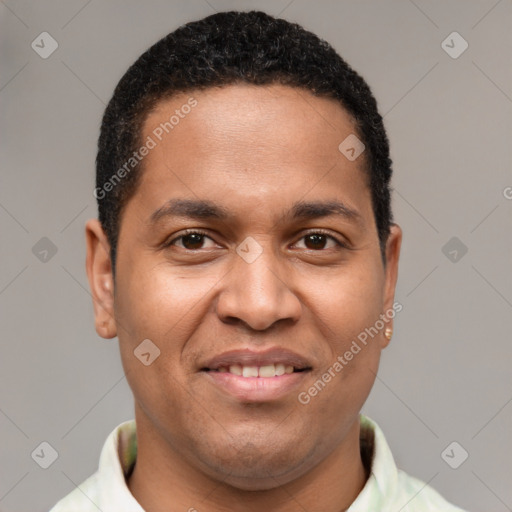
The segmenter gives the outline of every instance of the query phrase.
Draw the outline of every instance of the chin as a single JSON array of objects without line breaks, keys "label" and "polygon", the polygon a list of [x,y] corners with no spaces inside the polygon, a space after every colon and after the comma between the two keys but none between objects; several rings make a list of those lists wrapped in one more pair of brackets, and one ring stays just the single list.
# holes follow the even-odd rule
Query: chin
[{"label": "chin", "polygon": [[292,446],[281,446],[279,450],[274,447],[268,445],[260,447],[253,443],[246,443],[237,449],[232,445],[225,451],[213,458],[210,452],[207,457],[201,459],[208,468],[207,471],[211,477],[239,490],[248,491],[263,491],[272,489],[283,485],[306,473],[309,467],[306,461],[311,459],[310,454],[297,451],[297,442]]},{"label": "chin", "polygon": [[223,480],[224,484],[240,491],[262,492],[274,489],[283,485],[292,480],[293,479],[286,479],[283,484],[282,481],[274,477],[261,478],[247,477],[235,477],[231,475]]},{"label": "chin", "polygon": [[229,466],[223,466],[222,468],[218,468],[214,475],[216,480],[220,481],[224,484],[242,491],[265,491],[280,487],[292,481],[300,475],[297,471],[288,467],[284,468],[267,467],[261,466],[257,468],[244,468]]}]

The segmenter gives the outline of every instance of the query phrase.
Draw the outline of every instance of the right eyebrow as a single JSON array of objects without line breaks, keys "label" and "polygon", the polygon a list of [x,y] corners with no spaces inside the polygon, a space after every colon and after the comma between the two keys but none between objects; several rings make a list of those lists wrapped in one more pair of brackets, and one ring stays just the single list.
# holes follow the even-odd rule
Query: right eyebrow
[{"label": "right eyebrow", "polygon": [[149,221],[151,224],[155,224],[165,217],[173,216],[193,218],[198,220],[211,219],[226,219],[229,215],[228,211],[224,208],[217,205],[211,201],[183,199],[171,199],[151,214]]}]

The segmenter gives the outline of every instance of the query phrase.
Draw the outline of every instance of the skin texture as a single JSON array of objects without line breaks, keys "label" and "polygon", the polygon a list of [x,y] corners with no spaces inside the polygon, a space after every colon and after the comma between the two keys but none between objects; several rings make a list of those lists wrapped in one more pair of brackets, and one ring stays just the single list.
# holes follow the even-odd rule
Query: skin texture
[{"label": "skin texture", "polygon": [[[193,96],[198,104],[146,155],[139,188],[123,210],[114,287],[107,240],[97,220],[87,222],[87,271],[94,301],[96,330],[104,339],[118,336],[123,365],[134,396],[139,449],[136,467],[127,485],[147,511],[210,510],[307,510],[338,511],[348,508],[366,482],[359,450],[359,412],[373,385],[382,349],[389,343],[381,331],[306,406],[298,402],[298,392],[306,391],[350,347],[353,340],[393,305],[402,230],[394,224],[386,246],[386,266],[382,260],[366,176],[363,170],[364,154],[352,162],[337,150],[341,141],[355,131],[352,119],[337,102],[286,86],[236,85],[190,92],[161,101],[146,121],[142,140]],[[306,359],[312,369],[301,376],[300,385],[278,399],[258,402],[242,400],[220,389],[201,369],[209,359],[232,349],[262,350],[274,347],[291,350]],[[152,225],[150,215],[171,199],[206,200],[228,211],[227,218],[198,219],[171,215]],[[334,214],[298,220],[289,214],[294,204],[301,201],[314,202],[338,201],[357,213],[354,219]],[[150,339],[162,352],[152,364],[145,367],[133,353],[143,339]],[[249,264],[235,250],[248,237],[252,237],[264,251]],[[202,239],[178,238],[187,229],[199,229],[208,235]],[[328,237],[307,237],[319,230]]]}]

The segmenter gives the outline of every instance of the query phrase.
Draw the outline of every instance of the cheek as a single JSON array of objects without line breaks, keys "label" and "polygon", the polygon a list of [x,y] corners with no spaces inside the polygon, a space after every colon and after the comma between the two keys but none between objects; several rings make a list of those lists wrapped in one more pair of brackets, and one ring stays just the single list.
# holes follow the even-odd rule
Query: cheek
[{"label": "cheek", "polygon": [[[122,362],[128,380],[136,398],[150,409],[159,410],[166,402],[171,408],[179,405],[181,393],[187,387],[186,383],[192,368],[189,354],[190,350],[189,341],[201,327],[203,321],[208,315],[208,309],[217,284],[221,281],[222,275],[210,272],[196,273],[195,277],[178,275],[184,273],[179,267],[172,269],[164,262],[157,265],[146,265],[126,259],[123,268],[118,267],[120,279],[116,286],[116,317]],[[147,367],[136,355],[149,352],[138,349],[142,342],[148,339],[157,347],[148,346],[159,356]],[[171,395],[165,392],[170,389],[175,390]]]},{"label": "cheek", "polygon": [[383,311],[384,278],[382,269],[376,265],[354,266],[339,269],[325,280],[322,286],[318,286],[318,280],[315,286],[308,286],[308,295],[311,306],[314,310],[313,315],[318,319],[318,327],[327,339],[331,340],[330,345],[332,352],[332,357],[342,354],[350,347],[351,342],[367,329],[374,325]]},{"label": "cheek", "polygon": [[[155,266],[145,266],[126,259],[118,268],[119,281],[116,285],[116,318],[122,363],[127,379],[138,404],[155,423],[176,413],[187,399],[187,379],[190,369],[182,359],[188,341],[199,327],[202,319],[207,312],[209,291],[212,293],[219,278],[204,275],[195,279],[178,276],[179,268],[172,271],[162,263]],[[140,345],[144,340],[152,340],[150,345]],[[150,356],[145,358],[142,354],[149,352]]]},{"label": "cheek", "polygon": [[[311,402],[319,414],[325,413],[327,423],[337,421],[331,415],[333,409],[356,415],[365,401],[373,385],[378,368],[381,349],[380,340],[382,333],[371,330],[382,315],[384,280],[382,269],[377,262],[373,265],[366,263],[364,267],[355,265],[337,270],[329,279],[321,280],[316,279],[316,286],[308,287],[309,304],[313,311],[313,321],[324,339],[322,360],[324,364],[318,370],[312,378],[312,384],[299,399],[300,403]],[[317,286],[320,281],[324,286]]]},{"label": "cheek", "polygon": [[[369,335],[368,331],[380,317],[382,302],[375,297],[372,286],[361,286],[356,289],[345,287],[334,293],[328,294],[328,300],[319,301],[322,309],[315,314],[321,321],[318,326],[325,340],[323,358],[324,364],[314,373],[308,386],[297,398],[300,403],[315,410],[315,417],[322,419],[326,432],[340,432],[339,426],[340,422],[347,425],[358,415],[372,388],[379,365],[381,349],[380,341],[381,333]],[[332,414],[336,410],[340,414]]]},{"label": "cheek", "polygon": [[147,338],[151,339],[162,349],[178,348],[183,345],[207,307],[208,299],[220,277],[211,273],[198,274],[193,277],[184,277],[179,267],[173,269],[164,262],[154,266],[135,265],[133,261],[124,267],[130,272],[118,273],[123,276],[116,288],[116,314],[123,337],[134,341]]}]

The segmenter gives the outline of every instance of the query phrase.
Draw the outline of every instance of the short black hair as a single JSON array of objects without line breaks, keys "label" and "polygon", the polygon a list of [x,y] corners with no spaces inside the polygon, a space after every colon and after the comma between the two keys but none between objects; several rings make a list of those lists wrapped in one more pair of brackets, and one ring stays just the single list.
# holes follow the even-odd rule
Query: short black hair
[{"label": "short black hair", "polygon": [[135,192],[142,167],[140,163],[134,161],[133,169],[127,169],[126,164],[142,143],[142,128],[147,116],[157,103],[177,93],[241,83],[260,85],[280,84],[304,89],[318,96],[337,100],[355,121],[357,135],[365,145],[364,160],[382,255],[385,262],[385,245],[392,221],[389,184],[392,173],[388,139],[376,101],[364,79],[351,68],[328,43],[299,25],[258,11],[242,12],[231,11],[216,13],[203,19],[185,24],[160,40],[143,53],[121,78],[104,113],[98,145],[95,195],[98,202],[100,222],[110,244],[112,265],[115,274],[116,252],[123,208]]}]

